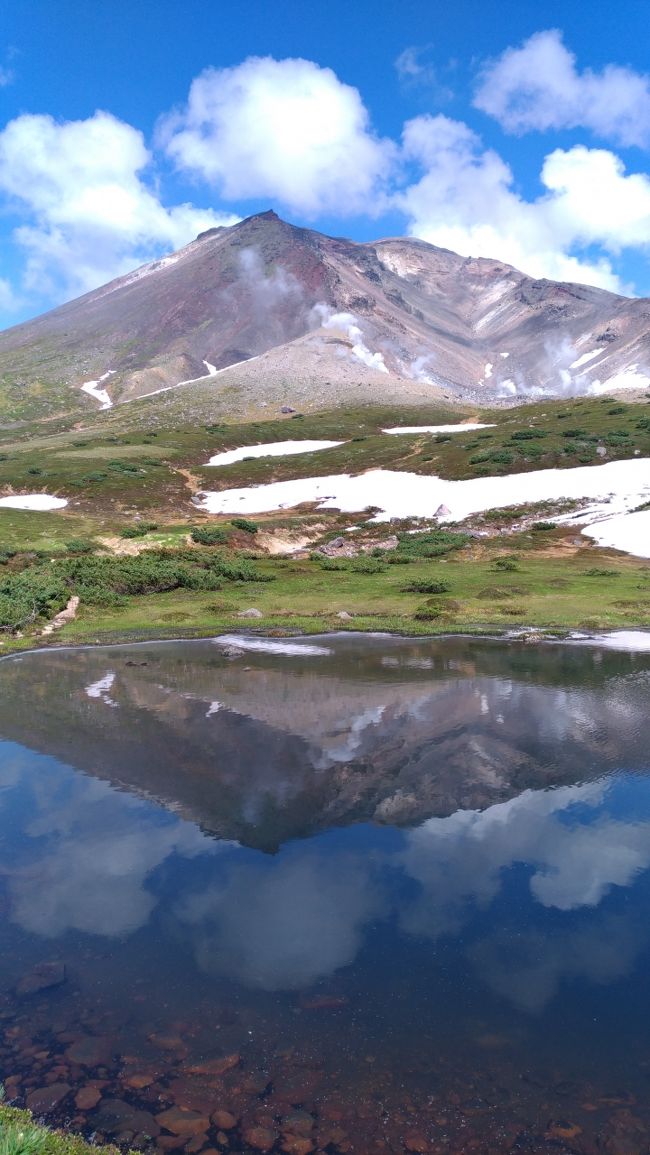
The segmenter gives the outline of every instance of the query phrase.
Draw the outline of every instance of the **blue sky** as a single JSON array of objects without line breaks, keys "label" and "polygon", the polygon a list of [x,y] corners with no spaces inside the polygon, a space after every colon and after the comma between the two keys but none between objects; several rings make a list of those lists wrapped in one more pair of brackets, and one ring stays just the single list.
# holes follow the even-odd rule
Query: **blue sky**
[{"label": "blue sky", "polygon": [[291,221],[359,239],[409,233],[465,254],[509,261],[533,275],[585,281],[616,290],[650,294],[650,80],[647,74],[647,4],[639,0],[545,3],[505,0],[497,7],[472,0],[330,3],[253,0],[239,8],[212,0],[24,0],[5,8],[0,44],[0,326],[26,319],[190,240],[203,228],[271,207]]}]

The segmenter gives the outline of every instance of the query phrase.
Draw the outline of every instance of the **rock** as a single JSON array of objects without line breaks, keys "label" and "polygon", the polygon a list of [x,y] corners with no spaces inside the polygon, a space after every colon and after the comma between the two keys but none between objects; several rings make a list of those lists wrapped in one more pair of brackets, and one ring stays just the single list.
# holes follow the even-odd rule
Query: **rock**
[{"label": "rock", "polygon": [[148,1036],[150,1042],[159,1049],[166,1051],[170,1051],[184,1057],[188,1053],[186,1045],[180,1035],[170,1035],[159,1033],[154,1033]]},{"label": "rock", "polygon": [[186,1072],[191,1075],[219,1076],[239,1065],[241,1058],[239,1053],[233,1052],[233,1053],[206,1061],[202,1063],[193,1065],[186,1068]]},{"label": "rock", "polygon": [[443,503],[436,509],[434,516],[437,517],[449,516],[451,512],[447,506]]},{"label": "rock", "polygon": [[135,1090],[141,1090],[151,1085],[156,1080],[152,1074],[136,1072],[122,1079],[121,1081],[123,1085]]},{"label": "rock", "polygon": [[18,996],[26,996],[62,985],[66,979],[66,969],[64,963],[56,961],[39,963],[29,972],[20,979],[15,989]]},{"label": "rock", "polygon": [[236,615],[240,618],[245,618],[262,619],[264,615],[259,609],[253,607],[242,611],[241,611]]},{"label": "rock", "polygon": [[95,1108],[101,1099],[101,1093],[96,1087],[88,1086],[81,1087],[75,1096],[75,1104],[78,1109],[83,1112],[89,1111]]},{"label": "rock", "polygon": [[59,612],[42,630],[42,635],[46,636],[61,628],[71,621],[75,619],[80,602],[80,598],[74,594],[68,601],[65,609]]},{"label": "rock", "polygon": [[141,1132],[155,1139],[159,1134],[160,1128],[153,1115],[147,1111],[139,1109],[120,1099],[104,1099],[99,1109],[92,1118],[92,1122],[95,1129],[112,1134],[119,1134],[125,1131]]},{"label": "rock", "polygon": [[283,405],[280,410],[281,413],[286,415],[296,413],[295,409],[287,405]]},{"label": "rock", "polygon": [[390,535],[389,537],[378,542],[372,543],[370,547],[372,549],[379,549],[385,551],[395,550],[399,545],[399,538],[395,535]]},{"label": "rock", "polygon": [[70,1044],[65,1053],[66,1060],[91,1068],[102,1066],[108,1063],[112,1057],[113,1040],[105,1036],[86,1036]]},{"label": "rock", "polygon": [[605,446],[597,445],[596,452],[599,457],[607,457],[607,449]]},{"label": "rock", "polygon": [[337,618],[344,621],[353,620],[353,615],[346,611],[341,611],[336,614]]},{"label": "rock", "polygon": [[328,544],[330,548],[338,550],[346,545],[345,539],[340,536],[331,540]]},{"label": "rock", "polygon": [[208,1135],[204,1133],[195,1135],[185,1146],[184,1149],[189,1155],[197,1155],[201,1151],[208,1141]]},{"label": "rock", "polygon": [[282,1119],[282,1131],[295,1135],[308,1136],[311,1132],[315,1124],[313,1116],[306,1111],[300,1109],[291,1112]]},{"label": "rock", "polygon": [[214,1125],[219,1129],[225,1131],[233,1129],[237,1124],[237,1117],[228,1111],[223,1109],[221,1109],[214,1112],[211,1117]]},{"label": "rock", "polygon": [[27,1108],[35,1115],[47,1114],[55,1109],[64,1100],[71,1090],[70,1085],[65,1083],[54,1083],[49,1086],[36,1089],[27,1094],[26,1102]]},{"label": "rock", "polygon": [[569,1121],[557,1121],[553,1120],[548,1123],[544,1138],[551,1139],[574,1139],[582,1133],[582,1128],[578,1125]]},{"label": "rock", "polygon": [[294,1135],[288,1135],[283,1138],[281,1146],[282,1151],[287,1153],[287,1155],[306,1155],[315,1150],[313,1141],[306,1137]]},{"label": "rock", "polygon": [[266,1152],[272,1148],[278,1137],[278,1133],[270,1128],[258,1126],[246,1129],[243,1134],[243,1138],[248,1145],[259,1151]]},{"label": "rock", "polygon": [[416,1155],[425,1155],[430,1149],[430,1145],[425,1136],[418,1132],[413,1132],[408,1134],[404,1138],[404,1146],[406,1151],[416,1153]]},{"label": "rock", "polygon": [[183,1136],[194,1136],[206,1132],[210,1126],[210,1120],[208,1116],[199,1112],[176,1107],[172,1107],[156,1116],[156,1123],[160,1126],[176,1135]]}]

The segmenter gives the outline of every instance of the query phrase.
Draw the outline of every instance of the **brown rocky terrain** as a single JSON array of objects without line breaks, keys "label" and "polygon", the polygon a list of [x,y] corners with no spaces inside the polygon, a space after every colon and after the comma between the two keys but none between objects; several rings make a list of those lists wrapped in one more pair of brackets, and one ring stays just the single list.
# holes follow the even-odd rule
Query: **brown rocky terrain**
[{"label": "brown rocky terrain", "polygon": [[44,315],[0,334],[0,374],[8,385],[37,382],[75,388],[111,373],[101,384],[114,402],[127,401],[200,378],[221,394],[232,388],[256,401],[275,402],[285,397],[288,383],[300,398],[316,397],[326,405],[362,400],[418,402],[444,397],[475,402],[608,391],[627,373],[627,384],[644,388],[650,381],[650,301],[621,296],[589,286],[533,279],[496,260],[466,258],[409,237],[358,243],[291,226],[270,212],[201,235],[179,252],[141,268]]}]

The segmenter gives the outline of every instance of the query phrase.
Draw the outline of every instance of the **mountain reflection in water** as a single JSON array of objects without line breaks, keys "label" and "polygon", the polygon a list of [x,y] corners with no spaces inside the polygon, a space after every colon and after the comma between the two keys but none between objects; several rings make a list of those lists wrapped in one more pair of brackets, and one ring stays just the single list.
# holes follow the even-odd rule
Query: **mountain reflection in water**
[{"label": "mountain reflection in water", "polygon": [[[179,1149],[202,1134],[204,1147],[238,1150],[401,1150],[414,1132],[424,1151],[474,1139],[500,1149],[592,1151],[596,1135],[613,1153],[630,1131],[648,1144],[650,1108],[645,1106],[650,1049],[643,1023],[649,1009],[650,655],[552,645],[535,647],[466,639],[422,641],[337,636],[242,649],[216,641],[41,653],[0,663],[0,906],[4,947],[0,964],[0,1075],[19,1102],[59,1083],[66,1091],[50,1108],[53,1119],[75,1115],[77,1127],[142,1144],[177,1134]],[[67,980],[24,996],[15,989],[40,963],[65,962]],[[173,1132],[170,1108],[202,1111],[200,1131]],[[111,1040],[107,1053],[82,1063],[70,1050],[92,1037]],[[298,1149],[286,1117],[297,1109],[310,1115],[299,1134],[312,1145]],[[90,1111],[74,1103],[89,1078],[103,1084]],[[211,1115],[219,1109],[237,1118],[223,1145]],[[569,1112],[571,1135],[553,1132],[553,1119]],[[266,1129],[265,1148],[247,1133]]]}]

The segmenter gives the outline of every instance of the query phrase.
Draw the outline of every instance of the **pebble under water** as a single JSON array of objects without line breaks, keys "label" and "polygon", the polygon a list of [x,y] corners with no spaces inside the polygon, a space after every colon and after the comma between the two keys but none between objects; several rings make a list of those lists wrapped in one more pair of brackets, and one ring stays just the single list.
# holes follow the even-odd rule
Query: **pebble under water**
[{"label": "pebble under water", "polygon": [[152,1152],[418,1153],[515,1152],[646,1155],[650,1146],[650,655],[583,646],[453,638],[432,641],[337,635],[318,639],[228,639],[43,652],[0,662],[0,1075],[9,1101],[28,1106],[49,1123]]}]

